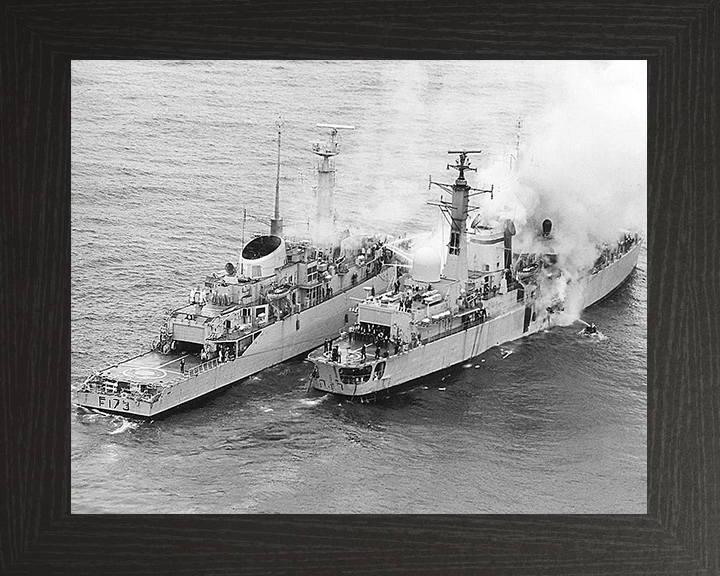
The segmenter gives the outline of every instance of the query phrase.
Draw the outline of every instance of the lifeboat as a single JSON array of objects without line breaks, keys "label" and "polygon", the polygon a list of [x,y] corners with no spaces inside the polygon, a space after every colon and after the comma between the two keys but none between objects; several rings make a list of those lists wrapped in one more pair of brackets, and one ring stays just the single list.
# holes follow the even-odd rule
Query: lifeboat
[{"label": "lifeboat", "polygon": [[267,292],[266,297],[269,301],[276,301],[286,297],[289,295],[293,287],[292,285],[287,284],[279,286],[272,290]]}]

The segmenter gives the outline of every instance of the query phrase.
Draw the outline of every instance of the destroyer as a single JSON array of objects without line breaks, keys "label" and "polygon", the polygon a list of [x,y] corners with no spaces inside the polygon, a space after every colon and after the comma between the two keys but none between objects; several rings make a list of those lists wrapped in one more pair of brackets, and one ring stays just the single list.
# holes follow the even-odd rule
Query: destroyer
[{"label": "destroyer", "polygon": [[[441,255],[431,248],[421,248],[414,253],[410,272],[398,279],[391,290],[377,296],[369,295],[357,305],[357,323],[332,347],[314,351],[308,356],[315,365],[310,384],[315,389],[364,400],[387,394],[390,389],[462,362],[500,344],[531,334],[559,322],[566,306],[579,311],[609,295],[627,279],[637,263],[641,242],[638,236],[624,233],[616,246],[601,246],[601,253],[593,268],[585,271],[572,280],[559,268],[557,253],[513,254],[511,241],[516,229],[510,220],[495,228],[478,225],[467,227],[470,196],[493,191],[470,188],[464,174],[471,170],[467,151],[461,151],[456,165],[447,165],[459,173],[454,185],[431,182],[452,195],[451,201],[442,200],[437,204],[447,215],[451,226],[444,271],[441,275]],[[552,246],[552,222],[545,220],[542,235],[548,247]]]},{"label": "destroyer", "polygon": [[385,290],[393,269],[383,268],[384,248],[379,237],[346,237],[340,241],[338,235],[329,233],[334,229],[332,203],[335,168],[331,158],[338,154],[338,129],[349,126],[317,125],[330,130],[330,142],[313,146],[313,152],[319,157],[317,194],[318,210],[313,242],[285,240],[279,209],[280,141],[282,123],[278,123],[278,169],[275,194],[275,210],[269,234],[256,237],[243,246],[238,264],[227,263],[223,270],[208,275],[202,284],[190,290],[188,302],[171,312],[151,350],[92,374],[82,385],[76,395],[77,405],[113,412],[151,417],[186,403],[316,347],[329,337],[337,336],[348,321],[347,311],[353,299],[361,297],[366,290]]}]

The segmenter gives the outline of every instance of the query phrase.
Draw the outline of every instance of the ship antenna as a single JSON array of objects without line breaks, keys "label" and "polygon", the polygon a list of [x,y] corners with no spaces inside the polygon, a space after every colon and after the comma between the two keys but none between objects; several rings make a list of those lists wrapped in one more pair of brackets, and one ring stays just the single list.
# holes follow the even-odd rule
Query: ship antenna
[{"label": "ship antenna", "polygon": [[243,211],[242,230],[242,246],[244,246],[245,242],[244,243],[245,235],[245,226],[247,215],[246,209],[247,208],[243,207]]},{"label": "ship antenna", "polygon": [[271,220],[270,231],[271,235],[282,237],[283,233],[283,221],[280,215],[280,160],[281,138],[281,134],[284,123],[281,116],[279,117],[276,123],[278,134],[277,171],[276,182],[274,216]]},{"label": "ship antenna", "polygon": [[452,194],[452,200],[448,202],[441,199],[439,203],[429,202],[431,204],[439,206],[448,219],[450,226],[450,238],[445,267],[445,273],[446,277],[462,281],[466,281],[468,277],[466,221],[468,216],[469,198],[477,194],[489,193],[492,198],[493,188],[486,190],[473,188],[467,184],[464,172],[469,171],[478,171],[470,166],[468,154],[478,154],[482,151],[459,150],[447,152],[451,154],[459,154],[459,158],[456,164],[448,164],[446,169],[456,169],[459,174],[453,185],[436,182],[430,178],[430,185],[434,184],[444,191]]}]

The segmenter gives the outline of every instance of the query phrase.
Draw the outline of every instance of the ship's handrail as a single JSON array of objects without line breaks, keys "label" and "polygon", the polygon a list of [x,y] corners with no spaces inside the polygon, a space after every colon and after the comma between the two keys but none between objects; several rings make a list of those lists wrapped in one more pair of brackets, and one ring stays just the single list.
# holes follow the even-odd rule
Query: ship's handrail
[{"label": "ship's handrail", "polygon": [[[451,329],[421,340],[414,346],[410,343],[405,343],[402,348],[402,352],[395,354],[390,354],[389,358],[413,349],[421,345],[425,345],[443,338],[463,331],[488,321],[488,317],[483,318],[482,316],[474,320],[459,325]],[[373,362],[367,359],[363,360],[361,354],[357,349],[351,351],[347,351],[345,357],[342,362],[336,363],[332,361],[330,353],[323,353],[318,359],[322,358],[327,363],[331,364],[335,363],[339,366],[350,366],[354,367],[363,365]]]},{"label": "ship's handrail", "polygon": [[214,358],[193,368],[185,373],[189,376],[194,376],[208,371],[216,367],[221,363],[219,358]]},{"label": "ship's handrail", "polygon": [[603,252],[603,256],[605,256],[605,260],[598,267],[597,262],[587,270],[591,276],[596,274],[612,265],[641,246],[644,238],[640,237],[633,241],[629,248],[624,249],[618,244],[611,250],[609,250],[607,255]]},{"label": "ship's handrail", "polygon": [[484,318],[480,317],[467,323],[459,325],[455,327],[432,336],[425,339],[420,342],[424,345],[428,344],[446,337],[463,331],[488,321],[489,317]]},{"label": "ship's handrail", "polygon": [[190,369],[180,376],[169,382],[166,386],[171,387],[182,381],[198,376],[203,373],[207,372],[216,368],[223,364],[235,361],[243,355],[240,355],[230,360],[221,361],[219,357],[214,358]]}]

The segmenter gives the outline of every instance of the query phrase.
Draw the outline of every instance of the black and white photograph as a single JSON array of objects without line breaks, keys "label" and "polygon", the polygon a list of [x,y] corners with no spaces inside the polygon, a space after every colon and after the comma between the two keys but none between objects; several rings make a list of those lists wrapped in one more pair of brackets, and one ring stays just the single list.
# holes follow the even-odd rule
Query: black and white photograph
[{"label": "black and white photograph", "polygon": [[647,514],[647,312],[647,62],[643,60],[114,60],[73,60],[71,68],[71,510],[77,514]]}]

